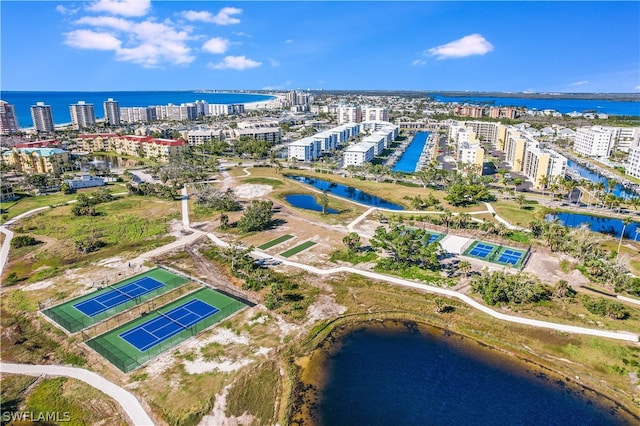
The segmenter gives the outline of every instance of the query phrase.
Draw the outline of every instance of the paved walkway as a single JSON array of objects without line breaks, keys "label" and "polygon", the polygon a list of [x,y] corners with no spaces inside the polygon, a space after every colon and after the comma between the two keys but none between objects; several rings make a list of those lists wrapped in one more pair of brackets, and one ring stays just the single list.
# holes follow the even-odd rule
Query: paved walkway
[{"label": "paved walkway", "polygon": [[82,381],[105,393],[119,403],[123,410],[129,418],[135,425],[148,426],[153,426],[154,422],[134,395],[121,387],[109,381],[95,373],[84,369],[73,367],[50,365],[17,364],[0,362],[0,372],[5,373],[18,374],[31,376],[68,377]]}]

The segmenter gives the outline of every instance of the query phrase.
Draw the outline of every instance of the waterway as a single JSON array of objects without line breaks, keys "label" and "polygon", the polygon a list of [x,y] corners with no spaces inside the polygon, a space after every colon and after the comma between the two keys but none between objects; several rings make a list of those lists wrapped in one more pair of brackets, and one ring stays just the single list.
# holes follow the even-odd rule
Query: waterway
[{"label": "waterway", "polygon": [[317,405],[309,409],[319,425],[601,425],[628,424],[630,414],[617,409],[615,402],[605,400],[594,392],[561,378],[472,341],[436,328],[411,324],[391,324],[387,321],[380,325],[369,324],[357,326],[336,337],[325,356],[314,358],[321,364],[312,367],[327,374],[318,392]]},{"label": "waterway", "polygon": [[[561,224],[568,227],[576,228],[586,223],[592,231],[602,233],[608,234],[616,238],[619,238],[624,225],[621,219],[603,217],[578,213],[560,212],[545,215],[545,220],[549,222],[555,220],[559,220]],[[633,221],[625,227],[624,238],[633,240],[640,241],[640,223]]]},{"label": "waterway", "polygon": [[398,160],[392,170],[395,172],[400,172],[411,173],[415,172],[420,156],[424,148],[430,132],[417,132],[412,141]]},{"label": "waterway", "polygon": [[511,106],[539,110],[550,109],[565,114],[572,112],[586,112],[586,111],[616,115],[623,115],[640,116],[640,102],[636,101],[620,101],[597,99],[578,99],[556,98],[542,99],[507,97],[493,97],[463,96],[453,97],[437,95],[432,97],[437,101],[442,102],[452,102],[496,106]]},{"label": "waterway", "polygon": [[[583,178],[596,183],[601,182],[605,184],[605,188],[608,183],[607,178],[599,174],[584,167],[572,160],[568,159],[567,163],[567,167],[577,172],[579,176]],[[612,193],[618,197],[628,199],[639,195],[625,188],[619,184],[615,184]]]},{"label": "waterway", "polygon": [[352,200],[361,204],[373,207],[383,208],[393,210],[404,210],[404,207],[367,193],[355,188],[348,186],[315,178],[292,175],[286,175],[286,177],[312,186],[322,191],[326,191],[336,196]]},{"label": "waterway", "polygon": [[[322,206],[319,204],[314,196],[306,194],[291,194],[284,197],[287,202],[293,206],[299,208],[318,212],[322,212]],[[327,207],[326,210],[326,214],[335,214],[340,212],[335,209]]]}]

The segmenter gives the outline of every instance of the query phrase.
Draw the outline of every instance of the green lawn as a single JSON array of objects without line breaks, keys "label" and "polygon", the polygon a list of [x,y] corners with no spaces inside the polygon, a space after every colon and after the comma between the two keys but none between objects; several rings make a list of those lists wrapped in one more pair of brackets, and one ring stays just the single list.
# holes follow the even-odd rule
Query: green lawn
[{"label": "green lawn", "polygon": [[[126,373],[138,367],[144,363],[191,337],[219,322],[246,306],[244,303],[209,288],[203,288],[149,313],[90,340],[85,343],[94,349],[122,371]],[[219,311],[163,341],[143,351],[132,345],[119,335],[140,325],[162,317],[161,313],[165,313],[186,303],[198,299],[216,307]]]},{"label": "green lawn", "polygon": [[[154,297],[167,292],[182,285],[188,281],[188,280],[163,269],[157,268],[134,276],[114,284],[66,302],[51,308],[44,310],[43,313],[51,318],[67,330],[73,333],[117,314],[142,303]],[[73,306],[74,305],[112,291],[132,282],[142,279],[145,277],[150,277],[164,284],[163,286],[140,296],[139,298],[131,299],[124,303],[115,306],[105,311],[93,316],[88,316]]]},{"label": "green lawn", "polygon": [[288,234],[283,235],[277,238],[267,242],[257,247],[258,249],[265,250],[293,238],[293,236]]},{"label": "green lawn", "polygon": [[286,251],[282,253],[281,252],[281,256],[288,258],[316,244],[314,241],[307,241]]}]

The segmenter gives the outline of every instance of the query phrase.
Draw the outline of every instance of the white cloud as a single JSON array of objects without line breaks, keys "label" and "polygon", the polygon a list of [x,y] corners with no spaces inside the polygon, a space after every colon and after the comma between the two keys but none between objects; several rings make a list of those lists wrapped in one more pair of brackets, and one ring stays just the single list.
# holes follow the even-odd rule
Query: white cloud
[{"label": "white cloud", "polygon": [[151,0],[99,0],[88,6],[88,10],[95,12],[106,12],[115,15],[119,15],[129,17],[136,17],[145,16],[151,7]]},{"label": "white cloud", "polygon": [[[192,62],[195,58],[191,53],[191,48],[186,44],[192,38],[187,31],[176,29],[174,24],[169,21],[159,23],[148,19],[140,22],[116,17],[102,16],[98,17],[82,17],[74,22],[78,25],[86,25],[111,32],[88,30],[84,29],[65,33],[66,39],[65,43],[75,47],[87,49],[114,50],[117,60],[136,63],[148,67],[157,67],[164,63],[179,64],[186,64]],[[93,40],[97,43],[94,47],[88,40]],[[118,40],[118,45],[112,40]]]},{"label": "white cloud", "polygon": [[214,15],[207,11],[195,11],[191,10],[182,12],[180,15],[189,21],[196,21],[214,23],[218,25],[229,25],[241,23],[240,19],[230,16],[233,15],[242,14],[242,9],[231,7],[224,7],[215,15]]},{"label": "white cloud", "polygon": [[417,60],[412,61],[412,66],[421,66],[426,65],[427,62],[423,60],[419,59],[415,59]]},{"label": "white cloud", "polygon": [[221,63],[215,64],[209,63],[209,67],[215,69],[228,69],[243,70],[257,67],[263,64],[262,63],[245,57],[246,56],[226,56]]},{"label": "white cloud", "polygon": [[56,11],[63,15],[72,15],[76,14],[79,10],[79,8],[70,8],[66,7],[63,5],[57,5],[56,7]]},{"label": "white cloud", "polygon": [[121,41],[111,34],[103,32],[97,32],[89,30],[76,30],[64,34],[66,37],[65,44],[81,49],[110,50],[115,50],[119,49],[121,45]]},{"label": "white cloud", "polygon": [[427,53],[435,56],[439,59],[458,58],[475,55],[483,55],[493,50],[494,49],[493,45],[489,42],[480,34],[471,34],[460,39],[432,48],[428,49]]},{"label": "white cloud", "polygon": [[270,63],[271,66],[273,67],[277,67],[281,65],[281,64],[278,60],[274,59],[269,59]]},{"label": "white cloud", "polygon": [[639,85],[635,87],[635,91],[640,91],[640,85]]},{"label": "white cloud", "polygon": [[226,52],[229,46],[229,40],[217,37],[216,38],[212,38],[207,41],[203,44],[202,49],[210,53],[218,54],[222,54]]},{"label": "white cloud", "polygon": [[244,32],[233,32],[234,35],[241,37],[250,37],[248,38],[252,37],[251,35]]},{"label": "white cloud", "polygon": [[286,45],[287,44],[291,44],[294,43],[294,40],[292,39],[289,39],[285,40]]},{"label": "white cloud", "polygon": [[581,80],[583,81],[579,81],[571,83],[572,86],[579,86],[587,84],[589,82],[586,80]]}]

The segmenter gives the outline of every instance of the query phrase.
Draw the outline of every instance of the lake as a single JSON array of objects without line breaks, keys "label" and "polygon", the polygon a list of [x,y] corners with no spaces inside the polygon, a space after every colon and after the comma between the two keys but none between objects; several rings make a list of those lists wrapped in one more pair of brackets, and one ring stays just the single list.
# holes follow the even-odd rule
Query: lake
[{"label": "lake", "polygon": [[[291,194],[284,197],[287,202],[293,206],[299,208],[318,212],[322,212],[322,206],[318,203],[316,199],[313,195],[303,194]],[[335,209],[327,207],[326,212],[328,214],[336,214],[340,212]]]},{"label": "lake", "polygon": [[599,397],[596,393],[578,386],[566,379],[552,377],[536,366],[521,362],[472,341],[436,328],[411,324],[393,326],[388,321],[381,325],[361,325],[348,330],[331,345],[336,348],[314,367],[327,373],[317,395],[316,403],[309,406],[312,415],[320,425],[547,425],[608,425],[627,424],[629,414],[615,409],[616,403]]},{"label": "lake", "polygon": [[429,132],[417,132],[412,141],[398,160],[392,170],[395,172],[400,172],[411,173],[415,172],[416,166],[429,136]]},{"label": "lake", "polygon": [[348,186],[315,178],[292,175],[286,175],[287,178],[292,179],[305,184],[310,185],[320,190],[329,192],[333,195],[352,200],[358,203],[373,207],[376,207],[393,210],[404,210],[404,207],[367,193],[355,188]]},{"label": "lake", "polygon": [[[613,236],[619,238],[623,227],[623,223],[621,219],[603,217],[578,213],[562,212],[550,214],[545,214],[545,220],[549,222],[558,219],[564,226],[576,228],[583,224],[588,224],[590,229],[596,232],[608,234]],[[631,222],[625,229],[624,238],[640,241],[640,222]]]}]

